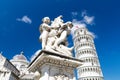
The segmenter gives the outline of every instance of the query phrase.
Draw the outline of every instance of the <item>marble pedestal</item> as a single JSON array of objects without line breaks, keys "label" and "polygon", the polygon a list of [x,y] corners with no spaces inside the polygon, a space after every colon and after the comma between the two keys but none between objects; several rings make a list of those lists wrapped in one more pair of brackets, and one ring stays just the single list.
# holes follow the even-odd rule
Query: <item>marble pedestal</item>
[{"label": "marble pedestal", "polygon": [[74,69],[81,65],[82,65],[82,61],[74,58],[72,57],[70,57],[56,53],[50,52],[51,51],[42,50],[38,55],[31,63],[28,67],[29,71],[30,72],[34,72],[38,71],[40,74],[40,76],[38,80],[75,80]]}]

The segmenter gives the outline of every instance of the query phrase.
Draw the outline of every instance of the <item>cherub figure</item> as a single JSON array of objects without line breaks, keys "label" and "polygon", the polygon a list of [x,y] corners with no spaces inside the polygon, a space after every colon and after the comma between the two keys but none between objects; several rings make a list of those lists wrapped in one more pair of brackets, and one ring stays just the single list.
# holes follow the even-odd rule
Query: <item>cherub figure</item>
[{"label": "cherub figure", "polygon": [[46,44],[47,46],[47,41],[48,35],[50,31],[50,25],[49,27],[50,22],[50,18],[48,17],[44,17],[42,20],[43,23],[40,25],[39,30],[41,34],[39,38],[40,41],[42,41],[42,49],[45,49]]},{"label": "cherub figure", "polygon": [[61,15],[59,16],[58,17],[53,20],[55,21],[52,21],[51,27],[53,28],[57,28],[57,29],[61,27],[64,23],[63,22],[65,21],[62,20],[63,16]]},{"label": "cherub figure", "polygon": [[54,46],[54,47],[58,47],[59,44],[66,41],[67,35],[70,34],[70,31],[72,27],[73,27],[72,22],[68,22],[64,23],[63,27],[62,25],[58,32],[59,36],[57,40],[55,41]]},{"label": "cherub figure", "polygon": [[66,42],[67,44],[67,35],[70,34],[71,28],[73,27],[72,22],[65,22],[67,23],[63,23],[65,24],[59,28],[58,32],[58,36],[56,37],[58,37],[55,41],[53,47],[53,49],[58,50],[60,52],[65,53],[63,52],[68,53],[66,55],[72,56],[71,51],[72,53],[73,47],[69,48],[68,49]]}]

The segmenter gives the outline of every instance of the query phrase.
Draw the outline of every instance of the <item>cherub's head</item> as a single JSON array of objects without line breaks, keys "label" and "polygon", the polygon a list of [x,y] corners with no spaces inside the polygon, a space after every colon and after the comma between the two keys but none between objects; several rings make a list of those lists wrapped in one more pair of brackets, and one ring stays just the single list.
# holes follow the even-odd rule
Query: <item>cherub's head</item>
[{"label": "cherub's head", "polygon": [[49,17],[45,17],[42,19],[43,23],[50,24],[50,18]]},{"label": "cherub's head", "polygon": [[62,19],[64,17],[61,15],[57,17],[61,18],[59,19]]},{"label": "cherub's head", "polygon": [[68,27],[72,28],[73,26],[72,22],[69,21],[66,23]]}]

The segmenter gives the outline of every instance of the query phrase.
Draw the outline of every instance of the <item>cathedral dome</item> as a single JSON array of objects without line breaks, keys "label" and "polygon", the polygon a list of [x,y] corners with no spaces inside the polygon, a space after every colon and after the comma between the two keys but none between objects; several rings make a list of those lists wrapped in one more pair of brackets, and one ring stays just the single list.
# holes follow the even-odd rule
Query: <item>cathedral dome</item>
[{"label": "cathedral dome", "polygon": [[25,56],[24,57],[23,52],[21,52],[21,53],[14,56],[13,59],[10,60],[13,65],[20,71],[20,75],[21,74],[25,73],[25,69],[26,70],[29,63],[29,62]]},{"label": "cathedral dome", "polygon": [[22,52],[19,54],[15,55],[11,61],[14,62],[22,62],[20,61],[24,62],[27,62],[28,64],[28,62],[27,58],[23,55],[23,52]]},{"label": "cathedral dome", "polygon": [[22,54],[16,55],[12,58],[14,59],[12,60],[26,60],[27,61],[26,57],[24,56],[22,52],[20,53]]}]

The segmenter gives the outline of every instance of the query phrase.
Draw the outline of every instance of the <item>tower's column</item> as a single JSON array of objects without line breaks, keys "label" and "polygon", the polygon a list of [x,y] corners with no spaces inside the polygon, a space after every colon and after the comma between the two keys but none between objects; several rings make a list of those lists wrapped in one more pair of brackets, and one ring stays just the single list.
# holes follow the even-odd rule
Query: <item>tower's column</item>
[{"label": "tower's column", "polygon": [[101,72],[101,70],[99,61],[96,51],[93,39],[94,38],[91,32],[90,32],[84,27],[83,27],[76,29],[74,32],[74,42],[75,54],[76,58],[84,61],[84,64],[83,65],[78,67],[78,76],[79,80],[103,80],[102,70]]}]

